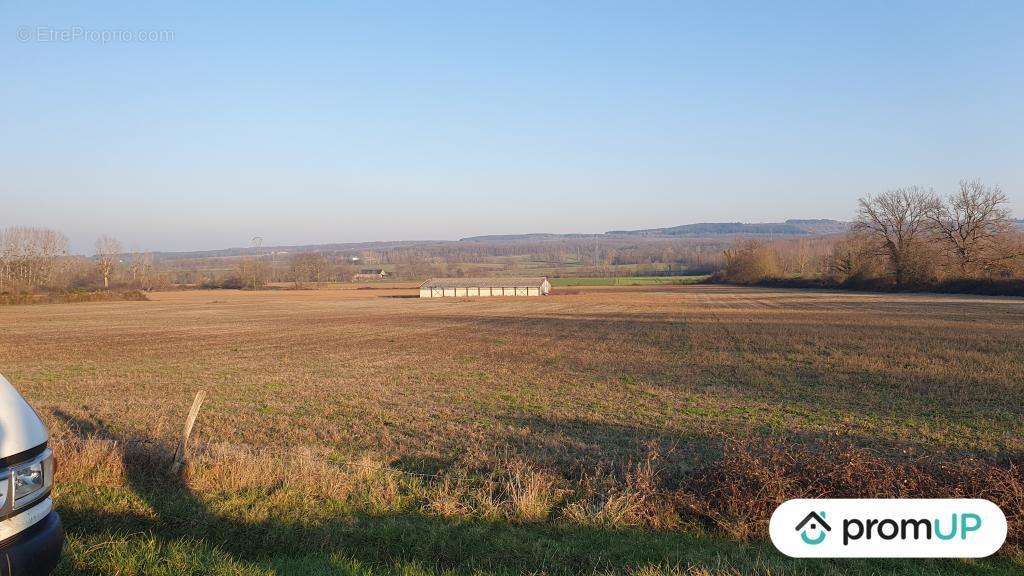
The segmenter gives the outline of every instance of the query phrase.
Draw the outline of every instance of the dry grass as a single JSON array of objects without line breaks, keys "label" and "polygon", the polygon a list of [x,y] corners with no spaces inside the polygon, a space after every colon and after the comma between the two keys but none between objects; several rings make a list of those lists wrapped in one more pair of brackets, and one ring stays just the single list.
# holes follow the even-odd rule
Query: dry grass
[{"label": "dry grass", "polygon": [[[73,486],[63,503],[72,506],[71,491],[133,488],[125,451],[136,461],[150,462],[153,446],[171,446],[196,388],[210,391],[196,431],[203,467],[189,469],[188,489],[198,495],[243,493],[271,485],[314,482],[301,492],[380,515],[404,510],[441,518],[474,518],[515,523],[552,522],[594,527],[639,528],[700,534],[707,523],[738,538],[760,537],[765,512],[781,498],[809,494],[984,495],[1000,502],[1011,517],[1012,538],[1020,540],[1020,466],[1024,452],[1024,303],[1019,299],[922,295],[879,295],[695,286],[578,288],[546,298],[418,301],[407,287],[382,286],[376,290],[214,291],[153,293],[149,302],[110,302],[4,308],[0,315],[0,367],[45,417],[55,435],[63,484]],[[877,471],[879,482],[864,485],[852,471]],[[817,484],[808,473],[808,460],[824,475]]]},{"label": "dry grass", "polygon": [[173,436],[196,388],[211,391],[197,434],[233,443],[321,450],[344,456],[369,452],[415,466],[478,459],[509,443],[536,458],[561,464],[622,462],[649,439],[687,449],[720,430],[759,430],[788,435],[840,434],[892,449],[965,450],[994,455],[1023,451],[1024,307],[1021,301],[960,297],[811,293],[711,287],[588,289],[577,295],[539,299],[424,301],[385,297],[409,291],[170,292],[152,294],[153,301],[7,308],[0,317],[3,369],[58,429],[71,418],[134,435]]},{"label": "dry grass", "polygon": [[[148,549],[152,557],[143,565],[166,562],[163,540],[179,546],[183,536],[228,531],[235,538],[249,538],[259,550],[334,549],[347,546],[335,523],[347,525],[362,514],[383,518],[413,514],[444,519],[456,526],[478,521],[544,526],[556,516],[552,526],[571,525],[608,531],[615,543],[643,547],[616,531],[633,528],[657,531],[687,531],[686,518],[709,521],[737,540],[762,537],[770,513],[778,503],[792,496],[853,496],[894,497],[981,496],[996,502],[1006,511],[1012,529],[1008,566],[1019,566],[1019,524],[1024,515],[1024,478],[1019,469],[972,461],[953,464],[919,460],[896,463],[879,459],[851,445],[834,443],[807,448],[782,442],[729,441],[723,457],[672,482],[653,453],[620,478],[611,477],[566,479],[535,468],[516,457],[491,470],[449,469],[431,476],[404,473],[366,457],[338,466],[300,451],[282,454],[221,444],[200,446],[179,478],[168,473],[173,446],[163,443],[68,435],[54,441],[61,454],[72,455],[61,465],[57,495],[73,534],[87,541],[96,534],[109,538],[71,555],[72,567],[114,565],[118,574],[153,573],[151,568],[124,571],[122,563],[139,563],[138,552],[124,552],[123,534],[142,536],[138,529],[164,536]],[[627,564],[593,573],[668,574],[764,574],[804,572],[770,558],[752,563],[721,558],[697,562],[685,546],[674,554],[647,549],[647,558],[665,554],[660,564]],[[552,573],[580,573],[614,562],[603,548],[589,551],[594,560],[577,566],[554,564]],[[232,539],[225,562],[252,557],[246,545]],[[876,567],[852,565],[839,571],[874,573]],[[112,547],[124,558],[103,553],[95,560],[96,547]],[[985,570],[1016,570],[995,564]],[[184,560],[191,570],[197,570],[194,560]],[[442,552],[425,552],[425,559]],[[931,567],[941,574],[942,564]]]}]

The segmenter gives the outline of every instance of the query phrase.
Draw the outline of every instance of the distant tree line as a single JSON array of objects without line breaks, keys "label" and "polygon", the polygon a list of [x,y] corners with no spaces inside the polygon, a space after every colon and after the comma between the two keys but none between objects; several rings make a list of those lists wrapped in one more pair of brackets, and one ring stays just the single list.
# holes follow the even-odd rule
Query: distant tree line
[{"label": "distant tree line", "polygon": [[150,253],[124,253],[119,242],[113,238],[102,235],[95,243],[96,255],[92,257],[70,255],[68,238],[59,231],[47,228],[14,226],[0,229],[0,294],[12,295],[75,290],[150,289],[169,286],[169,278],[158,270]]},{"label": "distant tree line", "polygon": [[481,276],[524,273],[526,269],[548,275],[604,276],[655,275],[676,275],[714,272],[725,263],[721,252],[728,244],[728,240],[718,239],[587,238],[579,240],[555,239],[490,242],[479,240],[450,243],[428,243],[393,246],[383,249],[348,251],[313,250],[288,253],[273,250],[262,254],[164,259],[160,266],[176,284],[210,288],[258,289],[277,284],[290,283],[301,286],[327,282],[348,282],[363,268],[384,268],[392,281],[417,281],[440,276]]},{"label": "distant tree line", "polygon": [[823,285],[885,289],[932,289],[959,288],[967,291],[993,289],[1000,292],[1024,293],[1024,235],[1011,216],[1006,195],[998,186],[988,186],[977,180],[960,181],[955,192],[943,198],[930,189],[919,187],[899,188],[858,200],[857,216],[850,233],[836,238],[771,242],[741,240],[724,252],[725,265],[719,276],[722,280],[740,283],[798,283],[808,281]]},{"label": "distant tree line", "polygon": [[0,295],[80,290],[91,291],[185,287],[256,289],[285,284],[298,287],[329,282],[349,282],[361,268],[385,269],[392,280],[417,281],[436,276],[482,276],[498,274],[540,274],[552,276],[612,276],[716,273],[719,280],[741,283],[775,283],[881,289],[947,288],[972,290],[980,285],[1020,286],[1024,280],[1024,237],[1010,213],[1007,198],[1000,188],[974,180],[961,182],[955,193],[941,199],[933,190],[916,187],[901,188],[859,199],[856,221],[846,234],[788,236],[775,240],[742,239],[735,242],[728,237],[677,237],[596,235],[533,237],[511,240],[481,238],[456,242],[398,243],[361,250],[253,250],[249,254],[187,255],[179,256],[127,250],[115,237],[99,236],[91,256],[70,255],[68,239],[58,231],[44,228],[14,227],[0,229]]},{"label": "distant tree line", "polygon": [[68,238],[57,231],[43,228],[20,227],[0,228],[0,293],[31,290],[53,284],[62,270],[61,262],[68,256]]}]

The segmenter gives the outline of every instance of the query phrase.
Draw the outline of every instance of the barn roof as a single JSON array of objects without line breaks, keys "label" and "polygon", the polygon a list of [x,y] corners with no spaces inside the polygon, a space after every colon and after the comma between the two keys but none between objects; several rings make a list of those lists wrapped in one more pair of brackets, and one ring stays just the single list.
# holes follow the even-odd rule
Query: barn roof
[{"label": "barn roof", "polygon": [[435,278],[428,280],[421,285],[421,288],[464,288],[487,287],[516,288],[514,287],[539,287],[548,279],[545,277],[487,277],[483,278]]}]

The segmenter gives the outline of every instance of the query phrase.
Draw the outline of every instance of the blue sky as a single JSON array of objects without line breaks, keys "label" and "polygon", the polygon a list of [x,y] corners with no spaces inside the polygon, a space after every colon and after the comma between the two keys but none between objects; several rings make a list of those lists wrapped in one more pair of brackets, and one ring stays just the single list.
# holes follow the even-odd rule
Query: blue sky
[{"label": "blue sky", "polygon": [[[112,234],[135,249],[196,249],[246,245],[255,234],[274,244],[462,237],[477,234],[533,232],[596,232],[707,221],[770,221],[787,218],[851,218],[859,195],[919,183],[949,192],[960,178],[977,177],[1004,186],[1019,217],[1024,210],[1024,3],[839,3],[771,4],[600,2],[350,3],[134,2],[0,2],[0,225],[44,225],[64,230],[78,251],[88,251],[97,234]],[[154,41],[98,36],[120,31],[166,33]]]}]

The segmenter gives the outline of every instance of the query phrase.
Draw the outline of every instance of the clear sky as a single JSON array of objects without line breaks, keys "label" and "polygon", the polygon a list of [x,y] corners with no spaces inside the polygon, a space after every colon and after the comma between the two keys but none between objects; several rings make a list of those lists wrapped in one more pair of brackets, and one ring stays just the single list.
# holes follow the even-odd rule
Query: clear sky
[{"label": "clear sky", "polygon": [[129,248],[164,250],[243,246],[259,234],[267,245],[398,239],[449,239],[478,234],[537,232],[598,232],[708,221],[770,221],[788,218],[852,218],[856,197],[902,185],[923,184],[948,192],[960,178],[977,177],[1004,186],[1019,217],[1024,207],[1024,3],[971,2],[663,3],[627,2],[304,3],[103,1],[68,2],[0,1],[0,225],[45,225],[63,230],[82,253],[100,233],[115,235]]}]

